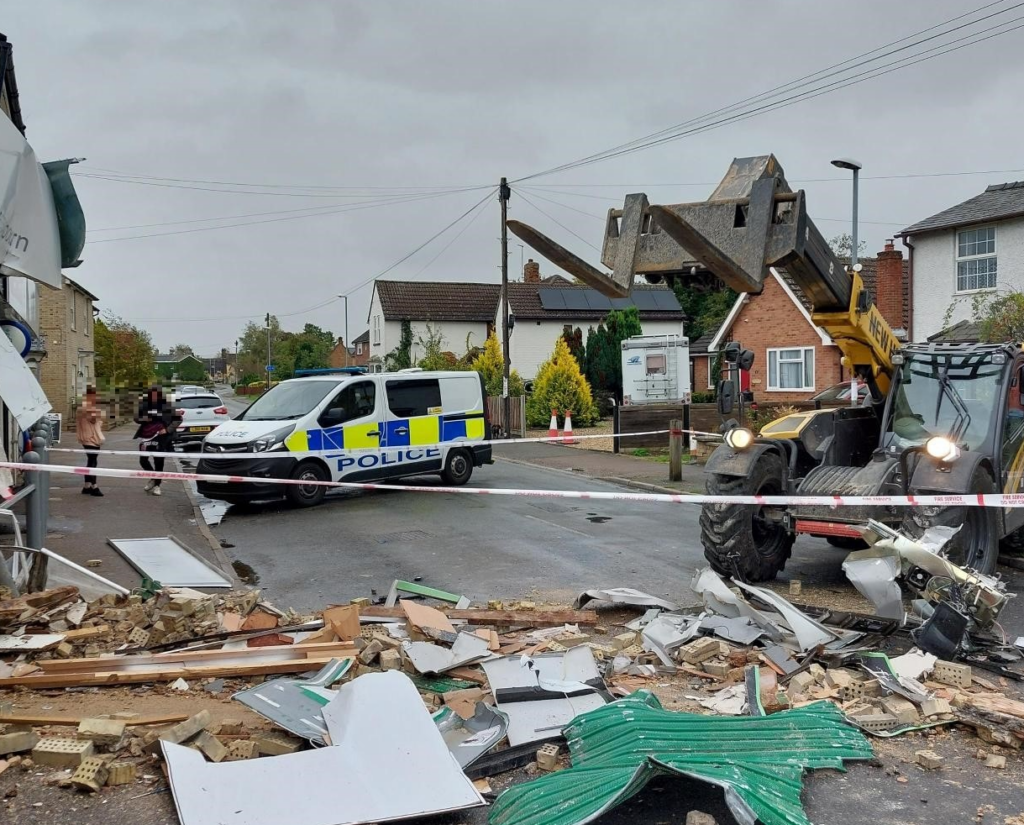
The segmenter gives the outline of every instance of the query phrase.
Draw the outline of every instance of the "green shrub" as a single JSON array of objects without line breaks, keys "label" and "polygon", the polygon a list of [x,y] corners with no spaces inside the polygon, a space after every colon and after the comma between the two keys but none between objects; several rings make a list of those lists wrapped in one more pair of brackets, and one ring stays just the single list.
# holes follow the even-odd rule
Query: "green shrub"
[{"label": "green shrub", "polygon": [[581,372],[577,361],[572,355],[564,338],[558,337],[552,357],[541,366],[534,382],[532,395],[527,400],[527,419],[530,426],[541,427],[549,423],[552,410],[557,410],[560,415],[564,415],[566,410],[572,411],[574,425],[585,426],[591,425],[599,419],[589,384]]}]

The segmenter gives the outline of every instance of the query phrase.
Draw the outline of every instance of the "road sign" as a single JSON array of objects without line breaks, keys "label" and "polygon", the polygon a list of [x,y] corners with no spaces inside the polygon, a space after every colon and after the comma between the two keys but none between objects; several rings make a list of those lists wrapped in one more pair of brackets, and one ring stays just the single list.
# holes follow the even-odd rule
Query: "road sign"
[{"label": "road sign", "polygon": [[274,364],[267,364],[265,368],[266,372],[271,372],[275,371],[276,368]]}]

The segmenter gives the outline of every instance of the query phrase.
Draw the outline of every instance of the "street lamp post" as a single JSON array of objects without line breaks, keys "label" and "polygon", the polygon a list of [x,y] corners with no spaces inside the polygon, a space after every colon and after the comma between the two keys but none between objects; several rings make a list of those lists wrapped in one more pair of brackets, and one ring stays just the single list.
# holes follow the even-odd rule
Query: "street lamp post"
[{"label": "street lamp post", "polygon": [[852,230],[851,253],[851,267],[857,265],[858,261],[858,206],[859,172],[862,168],[862,164],[850,158],[840,158],[830,161],[835,167],[852,171],[853,180],[852,205]]},{"label": "street lamp post", "polygon": [[[850,267],[852,272],[858,271],[858,248],[859,244],[858,233],[858,206],[859,172],[863,166],[859,162],[850,158],[840,158],[830,161],[835,167],[852,171],[852,221]],[[857,374],[852,374],[851,379],[851,393],[850,406],[857,407],[859,398],[859,383]]]}]

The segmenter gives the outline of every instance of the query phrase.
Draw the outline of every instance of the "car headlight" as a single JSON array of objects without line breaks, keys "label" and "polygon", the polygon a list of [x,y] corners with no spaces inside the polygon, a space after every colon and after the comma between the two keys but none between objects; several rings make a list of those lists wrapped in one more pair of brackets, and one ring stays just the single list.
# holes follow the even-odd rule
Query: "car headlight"
[{"label": "car headlight", "polygon": [[950,439],[942,436],[935,436],[927,440],[925,445],[925,449],[928,455],[944,463],[948,463],[955,460],[959,457],[961,452],[959,447]]},{"label": "car headlight", "polygon": [[724,437],[725,442],[734,450],[741,451],[749,447],[754,442],[754,435],[750,429],[739,427],[727,431]]},{"label": "car headlight", "polygon": [[294,428],[290,426],[267,434],[249,443],[250,449],[254,452],[263,452],[281,449],[284,447],[284,440],[292,433]]}]

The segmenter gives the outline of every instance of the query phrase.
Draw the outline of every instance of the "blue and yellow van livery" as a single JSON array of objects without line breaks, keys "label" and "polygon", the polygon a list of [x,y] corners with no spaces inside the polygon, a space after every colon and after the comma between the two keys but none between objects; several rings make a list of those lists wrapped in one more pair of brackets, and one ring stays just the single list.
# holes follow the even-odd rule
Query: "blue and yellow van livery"
[{"label": "blue and yellow van livery", "polygon": [[[492,462],[490,445],[485,443],[490,431],[483,381],[476,372],[426,372],[417,370],[394,373],[299,378],[285,381],[264,394],[238,418],[212,432],[204,442],[201,472],[267,477],[268,483],[231,484],[201,483],[200,492],[212,498],[239,502],[281,493],[299,504],[317,503],[323,497],[324,487],[273,484],[273,480],[288,478],[348,481],[368,481],[439,472],[449,484],[465,484],[475,467]],[[231,452],[252,453],[232,460]]]}]

